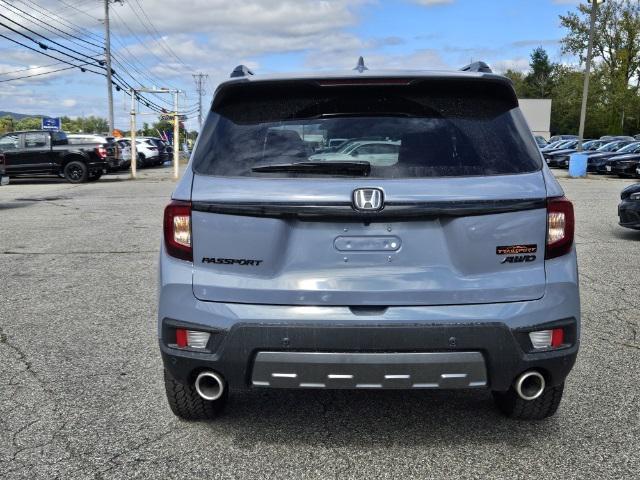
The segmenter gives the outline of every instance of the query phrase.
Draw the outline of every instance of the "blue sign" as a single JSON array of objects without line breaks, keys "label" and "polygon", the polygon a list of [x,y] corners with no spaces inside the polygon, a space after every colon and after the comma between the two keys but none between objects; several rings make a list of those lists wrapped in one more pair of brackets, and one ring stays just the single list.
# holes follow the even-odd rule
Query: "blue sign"
[{"label": "blue sign", "polygon": [[42,118],[42,129],[45,130],[61,130],[61,119],[59,118]]}]

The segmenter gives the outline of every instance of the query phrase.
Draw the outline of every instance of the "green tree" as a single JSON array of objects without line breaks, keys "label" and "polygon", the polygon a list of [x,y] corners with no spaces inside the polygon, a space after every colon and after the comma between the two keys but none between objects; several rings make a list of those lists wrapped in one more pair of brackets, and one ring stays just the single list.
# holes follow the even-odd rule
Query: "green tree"
[{"label": "green tree", "polygon": [[[640,2],[628,0],[618,0],[600,4],[596,20],[594,35],[594,58],[600,72],[605,89],[600,100],[606,107],[607,127],[608,133],[622,133],[625,129],[625,118],[628,114],[629,105],[635,104],[639,86],[630,86],[631,79],[638,74],[640,67]],[[572,12],[560,17],[562,26],[569,31],[562,41],[563,52],[579,56],[581,64],[585,61],[588,42],[591,5],[580,4],[577,12]]]},{"label": "green tree", "polygon": [[12,117],[10,116],[5,116],[1,118],[0,119],[0,133],[4,133],[13,131],[14,129],[14,121]]},{"label": "green tree", "polygon": [[530,67],[530,71],[526,76],[524,80],[528,91],[529,96],[536,98],[549,98],[552,93],[554,82],[553,74],[554,72],[554,65],[550,61],[547,52],[541,47],[534,49],[531,55]]},{"label": "green tree", "polygon": [[508,69],[503,75],[511,80],[515,90],[518,98],[526,98],[529,96],[527,95],[528,91],[527,86],[525,82],[525,74],[519,71]]},{"label": "green tree", "polygon": [[15,130],[36,130],[41,129],[42,122],[40,117],[27,117],[22,119],[15,122]]}]

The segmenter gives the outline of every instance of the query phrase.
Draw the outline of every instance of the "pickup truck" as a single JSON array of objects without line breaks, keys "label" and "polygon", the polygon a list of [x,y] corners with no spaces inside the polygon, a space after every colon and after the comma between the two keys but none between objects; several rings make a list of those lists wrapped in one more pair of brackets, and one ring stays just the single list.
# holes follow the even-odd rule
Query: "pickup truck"
[{"label": "pickup truck", "polygon": [[3,154],[6,173],[9,177],[38,175],[45,174],[62,176],[71,183],[79,183],[98,180],[107,168],[110,157],[114,156],[115,150],[112,144],[95,142],[91,143],[70,145],[66,134],[61,131],[31,130],[27,131],[11,132],[0,136],[0,154]]}]

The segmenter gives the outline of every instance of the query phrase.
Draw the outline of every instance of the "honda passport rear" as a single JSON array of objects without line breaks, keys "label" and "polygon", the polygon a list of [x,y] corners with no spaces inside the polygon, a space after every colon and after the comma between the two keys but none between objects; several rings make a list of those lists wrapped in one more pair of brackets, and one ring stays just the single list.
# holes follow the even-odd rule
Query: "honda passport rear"
[{"label": "honda passport rear", "polygon": [[[177,416],[187,419],[213,419],[225,403],[230,389],[489,389],[504,415],[525,419],[541,419],[554,414],[561,400],[565,381],[578,352],[580,311],[573,208],[545,163],[522,115],[511,83],[479,62],[457,72],[377,72],[363,68],[344,73],[297,76],[257,76],[241,65],[217,90],[186,171],[165,211],[163,240],[160,258],[158,329],[169,405]],[[338,141],[340,154],[321,154]]]}]

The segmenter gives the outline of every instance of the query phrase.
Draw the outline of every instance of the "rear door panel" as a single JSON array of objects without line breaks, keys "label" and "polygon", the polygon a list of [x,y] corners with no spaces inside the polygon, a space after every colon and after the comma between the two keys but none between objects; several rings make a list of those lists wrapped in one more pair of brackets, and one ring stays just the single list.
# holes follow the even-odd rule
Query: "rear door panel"
[{"label": "rear door panel", "polygon": [[[543,297],[545,288],[544,253],[546,209],[536,208],[521,211],[467,215],[430,215],[421,217],[363,221],[351,218],[311,218],[288,215],[281,218],[193,211],[193,234],[194,256],[193,288],[196,298],[207,301],[300,305],[427,305],[486,303],[531,300]],[[492,205],[507,200],[545,199],[546,193],[542,172],[519,175],[395,180],[315,178],[283,179],[225,178],[194,175],[193,204],[221,203],[232,205],[258,204],[343,206],[350,204],[353,189],[375,187],[384,190],[386,204],[448,204],[458,202]],[[507,255],[496,255],[496,246],[537,245],[538,251],[525,262],[502,263]]]}]

